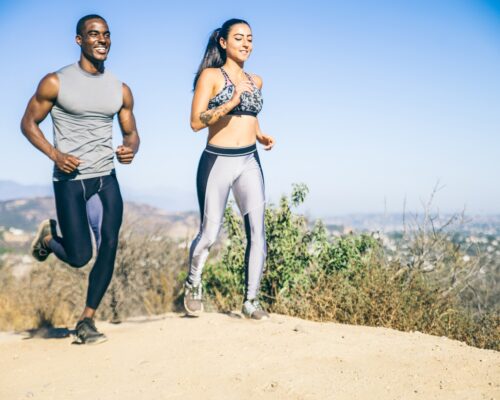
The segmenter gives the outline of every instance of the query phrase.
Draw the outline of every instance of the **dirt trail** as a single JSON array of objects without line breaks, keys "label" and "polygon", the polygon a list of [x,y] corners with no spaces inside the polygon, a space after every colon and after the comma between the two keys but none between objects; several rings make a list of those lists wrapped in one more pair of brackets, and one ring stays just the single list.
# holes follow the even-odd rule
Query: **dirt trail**
[{"label": "dirt trail", "polygon": [[500,352],[476,349],[456,341],[417,333],[404,333],[388,329],[313,322],[275,315],[269,321],[261,323],[221,314],[208,313],[197,319],[185,318],[177,314],[168,314],[156,320],[127,322],[117,325],[98,323],[98,328],[108,335],[109,341],[95,346],[71,345],[72,338],[23,340],[21,335],[0,333],[0,400],[42,399],[81,400],[204,399],[315,399],[356,400],[401,399],[500,400]]}]

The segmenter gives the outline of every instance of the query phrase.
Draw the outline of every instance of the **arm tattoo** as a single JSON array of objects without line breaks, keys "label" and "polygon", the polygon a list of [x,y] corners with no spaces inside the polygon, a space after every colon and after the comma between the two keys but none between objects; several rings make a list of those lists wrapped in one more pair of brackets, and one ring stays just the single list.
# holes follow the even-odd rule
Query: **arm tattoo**
[{"label": "arm tattoo", "polygon": [[202,123],[206,126],[208,126],[216,122],[223,116],[227,114],[230,110],[226,103],[214,109],[208,110],[201,113],[200,114],[200,119]]},{"label": "arm tattoo", "polygon": [[208,126],[210,121],[212,118],[215,110],[211,110],[203,112],[200,115],[200,119],[202,123],[206,126]]}]

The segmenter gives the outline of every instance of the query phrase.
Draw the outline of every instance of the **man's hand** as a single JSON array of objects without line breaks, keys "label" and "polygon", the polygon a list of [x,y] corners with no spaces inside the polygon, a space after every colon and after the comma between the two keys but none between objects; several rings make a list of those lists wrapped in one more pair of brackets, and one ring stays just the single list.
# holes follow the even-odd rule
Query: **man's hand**
[{"label": "man's hand", "polygon": [[78,167],[81,163],[79,159],[72,155],[63,153],[57,150],[56,149],[55,157],[54,161],[58,169],[68,174],[74,172]]},{"label": "man's hand", "polygon": [[135,155],[133,150],[129,147],[123,145],[119,145],[115,153],[116,153],[119,162],[123,164],[130,164],[132,161]]},{"label": "man's hand", "polygon": [[260,134],[257,138],[258,142],[264,146],[264,150],[271,150],[275,143],[275,141],[273,137],[265,134]]}]

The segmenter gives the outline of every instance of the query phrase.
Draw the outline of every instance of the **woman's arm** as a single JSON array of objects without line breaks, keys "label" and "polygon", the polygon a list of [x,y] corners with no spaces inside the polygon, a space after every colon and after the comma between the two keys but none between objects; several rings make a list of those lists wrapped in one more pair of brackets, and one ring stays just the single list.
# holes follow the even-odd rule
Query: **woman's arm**
[{"label": "woman's arm", "polygon": [[[256,138],[258,142],[264,146],[264,150],[271,150],[275,143],[275,139],[271,136],[265,134],[261,131],[259,122],[257,119],[256,130]],[[261,90],[263,85],[263,82],[260,76],[256,75],[252,75],[252,78],[256,86]]]},{"label": "woman's arm", "polygon": [[275,145],[275,140],[272,136],[264,134],[261,130],[260,127],[258,120],[257,119],[256,130],[256,138],[259,143],[264,146],[264,150],[271,150],[274,145]]},{"label": "woman's arm", "polygon": [[245,91],[251,92],[251,82],[247,81],[240,82],[235,88],[232,98],[227,103],[207,111],[209,99],[214,95],[219,82],[220,75],[218,69],[212,68],[207,68],[201,73],[196,86],[193,98],[191,113],[191,128],[196,132],[215,123],[240,103],[240,95]]}]

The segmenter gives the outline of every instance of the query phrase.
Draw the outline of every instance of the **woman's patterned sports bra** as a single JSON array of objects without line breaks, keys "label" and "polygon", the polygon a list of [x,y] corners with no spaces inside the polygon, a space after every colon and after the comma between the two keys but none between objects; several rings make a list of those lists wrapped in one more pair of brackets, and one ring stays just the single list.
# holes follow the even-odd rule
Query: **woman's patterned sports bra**
[{"label": "woman's patterned sports bra", "polygon": [[[251,93],[247,92],[242,92],[240,99],[241,99],[240,103],[225,115],[247,115],[256,116],[261,111],[263,103],[263,99],[261,91],[256,85],[251,76],[245,72],[246,75],[253,85],[254,89]],[[221,71],[225,79],[225,84],[222,90],[209,100],[208,106],[208,110],[218,107],[227,102],[232,98],[234,90],[234,85],[226,72],[222,66]]]}]

